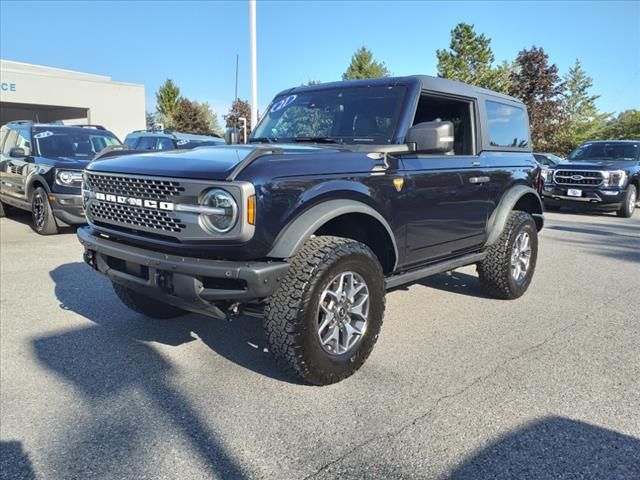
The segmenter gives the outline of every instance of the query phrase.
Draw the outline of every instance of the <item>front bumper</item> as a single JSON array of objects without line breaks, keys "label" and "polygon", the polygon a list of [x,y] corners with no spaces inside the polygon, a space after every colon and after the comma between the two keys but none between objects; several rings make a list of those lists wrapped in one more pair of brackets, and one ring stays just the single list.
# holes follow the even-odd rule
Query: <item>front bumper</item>
[{"label": "front bumper", "polygon": [[[568,206],[598,209],[603,210],[616,210],[621,207],[626,191],[622,189],[589,188],[579,185],[574,187],[568,186],[560,186],[553,184],[544,184],[542,191],[542,196],[545,203],[549,205]],[[582,196],[570,196],[567,191],[573,188],[581,190]]]},{"label": "front bumper", "polygon": [[78,194],[62,194],[52,193],[48,195],[53,213],[56,219],[68,225],[74,225],[87,223],[84,213],[82,199],[82,195]]},{"label": "front bumper", "polygon": [[288,262],[276,261],[264,261],[258,262],[210,260],[170,255],[135,247],[103,237],[90,227],[82,227],[77,233],[79,239],[85,248],[84,258],[86,263],[115,282],[126,286],[143,294],[183,309],[219,318],[227,317],[218,305],[239,302],[249,302],[265,298],[273,294],[284,277],[289,267]]}]

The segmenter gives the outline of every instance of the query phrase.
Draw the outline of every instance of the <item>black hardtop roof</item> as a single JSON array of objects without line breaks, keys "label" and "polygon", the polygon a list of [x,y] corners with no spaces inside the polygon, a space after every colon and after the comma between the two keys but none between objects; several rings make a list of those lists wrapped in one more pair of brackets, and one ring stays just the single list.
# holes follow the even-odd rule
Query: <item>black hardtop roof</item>
[{"label": "black hardtop roof", "polygon": [[396,85],[409,85],[419,83],[422,90],[472,97],[484,96],[516,103],[523,104],[520,100],[514,97],[483,88],[470,85],[462,82],[436,77],[425,75],[413,75],[401,77],[389,77],[374,79],[339,81],[306,86],[301,86],[281,91],[276,96],[324,89],[344,87],[391,86]]}]

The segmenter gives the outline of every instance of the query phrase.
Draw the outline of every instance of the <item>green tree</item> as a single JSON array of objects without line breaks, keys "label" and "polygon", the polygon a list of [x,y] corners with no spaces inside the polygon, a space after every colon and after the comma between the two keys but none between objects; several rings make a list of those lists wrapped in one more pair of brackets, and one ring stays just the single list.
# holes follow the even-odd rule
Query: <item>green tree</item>
[{"label": "green tree", "polygon": [[595,103],[599,96],[589,94],[594,82],[586,72],[577,58],[575,63],[563,78],[566,85],[566,92],[564,96],[564,106],[567,122],[560,135],[562,151],[568,152],[584,141],[595,138],[610,114],[604,113],[599,113]]},{"label": "green tree", "polygon": [[596,137],[605,140],[635,140],[640,139],[640,110],[631,109],[621,113],[616,117],[611,119],[602,126]]},{"label": "green tree", "polygon": [[438,76],[501,92],[507,92],[509,88],[511,67],[507,62],[503,62],[498,66],[494,68],[493,63],[495,59],[490,45],[491,40],[483,34],[477,34],[474,30],[474,26],[466,23],[459,23],[451,32],[451,38],[449,50],[436,50],[437,62]]},{"label": "green tree", "polygon": [[374,59],[371,51],[366,46],[362,46],[355,52],[351,59],[351,62],[344,74],[342,76],[343,80],[351,80],[366,79],[388,77],[391,75],[384,62],[379,62]]},{"label": "green tree", "polygon": [[156,122],[156,119],[154,114],[147,111],[146,112],[146,128],[149,129],[153,128]]},{"label": "green tree", "polygon": [[183,132],[197,134],[211,134],[209,120],[201,107],[196,103],[185,98],[181,98],[172,114],[172,128],[178,131]]},{"label": "green tree", "polygon": [[241,122],[237,119],[244,117],[246,119],[247,129],[247,136],[252,129],[251,120],[251,107],[248,102],[237,98],[232,104],[228,114],[224,116],[227,128],[236,128],[240,129],[239,140],[242,144],[244,140]]},{"label": "green tree", "polygon": [[522,100],[527,106],[530,121],[531,133],[534,148],[540,151],[561,152],[562,150],[559,140],[559,134],[566,122],[563,106],[563,97],[565,86],[558,74],[558,69],[555,64],[549,65],[549,58],[542,48],[534,47],[529,50],[525,49],[519,52],[516,61],[516,68],[511,74],[510,94]]},{"label": "green tree", "polygon": [[181,101],[180,89],[174,83],[171,79],[167,79],[164,83],[158,90],[156,94],[157,116],[158,120],[162,122],[166,128],[176,128],[173,124],[173,116]]},{"label": "green tree", "polygon": [[207,118],[210,132],[216,135],[222,136],[224,133],[219,123],[218,116],[212,109],[208,102],[204,102],[200,103],[198,102],[194,102],[195,105],[202,110],[206,118]]}]

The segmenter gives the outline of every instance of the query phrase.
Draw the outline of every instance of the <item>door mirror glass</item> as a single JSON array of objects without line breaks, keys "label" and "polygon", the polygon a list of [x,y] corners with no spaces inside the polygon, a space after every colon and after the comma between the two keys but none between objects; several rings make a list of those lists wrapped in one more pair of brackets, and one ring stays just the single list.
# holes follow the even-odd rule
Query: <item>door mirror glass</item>
[{"label": "door mirror glass", "polygon": [[454,130],[452,121],[435,121],[419,123],[410,128],[407,135],[407,143],[415,145],[415,151],[423,153],[440,154],[448,154],[453,155],[454,139]]},{"label": "door mirror glass", "polygon": [[226,144],[230,145],[237,144],[239,141],[239,133],[238,129],[234,128],[228,128],[225,133],[225,140]]},{"label": "door mirror glass", "polygon": [[13,158],[25,158],[29,156],[30,152],[28,148],[24,147],[14,147],[10,149],[9,156]]}]

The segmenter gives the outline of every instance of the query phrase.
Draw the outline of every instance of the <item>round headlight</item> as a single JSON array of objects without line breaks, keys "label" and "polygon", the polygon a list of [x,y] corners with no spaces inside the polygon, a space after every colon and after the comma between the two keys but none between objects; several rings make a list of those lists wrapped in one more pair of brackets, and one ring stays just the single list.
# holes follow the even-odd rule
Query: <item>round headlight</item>
[{"label": "round headlight", "polygon": [[207,191],[203,195],[200,202],[202,206],[214,209],[218,209],[220,213],[202,213],[200,216],[200,221],[202,228],[213,233],[225,233],[230,231],[236,224],[238,217],[238,206],[233,196],[225,190],[215,188]]}]

